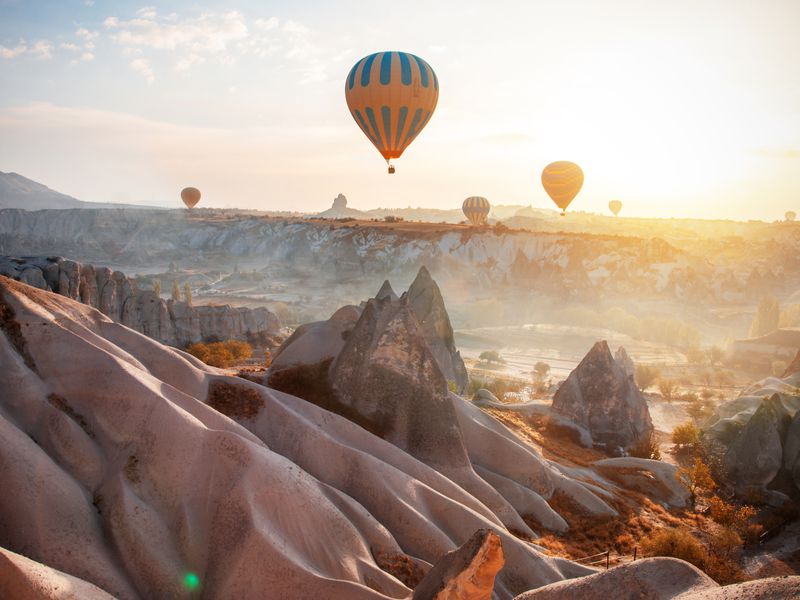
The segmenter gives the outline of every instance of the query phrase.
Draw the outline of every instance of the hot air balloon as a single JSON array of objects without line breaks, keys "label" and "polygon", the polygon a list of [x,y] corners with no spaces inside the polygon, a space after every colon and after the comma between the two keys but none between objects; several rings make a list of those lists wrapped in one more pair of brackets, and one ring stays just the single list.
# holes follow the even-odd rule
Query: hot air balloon
[{"label": "hot air balloon", "polygon": [[474,196],[465,199],[462,205],[462,211],[469,221],[474,225],[481,225],[485,224],[490,210],[490,204],[486,198],[478,196]]},{"label": "hot air balloon", "polygon": [[201,197],[201,192],[197,188],[191,187],[186,187],[181,192],[181,198],[185,205],[190,209],[197,205]]},{"label": "hot air balloon", "polygon": [[565,215],[565,210],[581,189],[584,179],[583,172],[579,166],[569,161],[557,161],[546,166],[542,173],[541,179],[543,187],[552,200],[562,211],[562,216]]},{"label": "hot air balloon", "polygon": [[617,200],[613,200],[609,202],[608,206],[611,212],[616,216],[618,215],[623,205],[621,201]]},{"label": "hot air balloon", "polygon": [[439,90],[438,78],[429,64],[419,57],[405,52],[379,52],[362,58],[352,68],[345,83],[345,94],[348,107],[354,119],[363,132],[383,156],[389,166],[389,173],[394,173],[394,166],[390,163],[391,159],[398,158],[427,124],[437,105]]},{"label": "hot air balloon", "polygon": [[794,221],[796,217],[796,213],[793,211],[787,211],[785,214],[786,221],[792,222]]}]

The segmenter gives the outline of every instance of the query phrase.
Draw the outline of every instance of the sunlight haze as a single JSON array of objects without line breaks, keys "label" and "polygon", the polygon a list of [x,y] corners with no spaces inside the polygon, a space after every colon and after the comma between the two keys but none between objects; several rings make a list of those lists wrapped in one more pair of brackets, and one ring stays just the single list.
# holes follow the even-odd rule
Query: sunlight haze
[{"label": "sunlight haze", "polygon": [[[468,195],[483,195],[494,203],[554,208],[538,181],[547,163],[566,159],[582,165],[586,184],[570,209],[602,213],[612,197],[625,201],[625,216],[692,217],[776,220],[800,205],[800,3],[792,0],[676,2],[333,2],[278,3],[249,1],[133,3],[83,0],[29,2],[0,0],[0,170],[20,173],[83,200],[179,206],[179,189],[192,184],[203,190],[204,206],[307,211],[323,211],[340,191],[354,208],[421,206],[457,209]],[[380,50],[402,50],[422,56],[434,69],[441,85],[438,107],[428,126],[397,162],[397,174],[388,177],[384,161],[353,122],[344,100],[344,80],[355,61]]]}]

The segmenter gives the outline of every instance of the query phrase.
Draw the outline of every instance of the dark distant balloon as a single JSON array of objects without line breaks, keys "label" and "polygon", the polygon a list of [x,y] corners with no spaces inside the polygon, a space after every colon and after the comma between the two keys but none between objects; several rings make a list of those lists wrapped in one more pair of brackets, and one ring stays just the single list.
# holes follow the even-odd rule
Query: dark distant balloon
[{"label": "dark distant balloon", "polygon": [[[406,148],[424,128],[435,110],[438,101],[439,85],[436,74],[428,63],[415,55],[403,52],[378,52],[362,58],[352,68],[345,82],[345,91],[347,106],[359,127],[388,163],[391,159],[400,157]],[[389,164],[389,173],[394,173],[394,167]]]},{"label": "dark distant balloon", "polygon": [[181,192],[181,198],[185,205],[190,209],[197,205],[201,197],[201,192],[197,188],[191,187],[186,187]]},{"label": "dark distant balloon", "polygon": [[792,222],[796,219],[796,213],[793,211],[788,211],[785,213],[785,217],[787,221]]},{"label": "dark distant balloon", "polygon": [[618,215],[623,205],[621,201],[617,200],[613,200],[608,203],[609,208],[614,215],[614,217]]},{"label": "dark distant balloon", "polygon": [[583,185],[584,177],[582,170],[577,164],[567,161],[557,161],[546,166],[541,175],[542,185],[555,204],[562,210],[562,215],[565,214],[566,209],[578,193]]},{"label": "dark distant balloon", "polygon": [[486,198],[477,196],[466,198],[462,205],[462,211],[469,221],[474,225],[480,225],[485,224],[490,210],[490,204]]}]

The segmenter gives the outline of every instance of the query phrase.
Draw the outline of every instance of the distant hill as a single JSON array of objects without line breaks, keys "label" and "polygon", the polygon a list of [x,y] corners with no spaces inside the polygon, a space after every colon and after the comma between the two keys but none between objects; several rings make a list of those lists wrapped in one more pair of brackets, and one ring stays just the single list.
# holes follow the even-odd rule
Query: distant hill
[{"label": "distant hill", "polygon": [[85,202],[68,195],[55,191],[44,185],[16,173],[7,173],[0,171],[0,209],[13,208],[28,210],[85,208],[146,208],[142,206],[126,204]]}]

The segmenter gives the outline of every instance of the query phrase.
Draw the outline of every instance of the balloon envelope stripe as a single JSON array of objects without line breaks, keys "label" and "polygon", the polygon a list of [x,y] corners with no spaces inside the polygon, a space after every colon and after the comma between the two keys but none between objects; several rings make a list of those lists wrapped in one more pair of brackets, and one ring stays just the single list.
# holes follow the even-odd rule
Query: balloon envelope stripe
[{"label": "balloon envelope stripe", "polygon": [[392,58],[393,52],[384,52],[381,59],[380,70],[380,83],[384,85],[388,85],[391,81],[392,75]]},{"label": "balloon envelope stripe", "polygon": [[356,108],[354,115],[358,123],[362,130],[368,137],[372,142],[373,144],[378,145],[377,141],[371,133],[360,112]]},{"label": "balloon envelope stripe", "polygon": [[424,61],[415,55],[411,55],[417,63],[420,73],[421,83],[423,87],[427,88],[429,85],[429,76]]},{"label": "balloon envelope stripe", "polygon": [[365,59],[362,69],[361,74],[361,80],[360,82],[362,87],[365,87],[369,85],[372,66],[377,54],[373,54]]},{"label": "balloon envelope stripe", "polygon": [[407,86],[412,84],[411,66],[409,59],[406,53],[399,52],[398,55],[400,60],[401,76],[401,80],[402,84]]},{"label": "balloon envelope stripe", "polygon": [[372,128],[373,133],[376,140],[380,147],[385,149],[387,145],[383,143],[383,140],[376,121],[375,114],[371,107],[367,107],[365,110],[368,120]]},{"label": "balloon envelope stripe", "polygon": [[386,149],[390,149],[388,147],[391,142],[391,109],[387,106],[383,106],[381,109],[381,116],[383,123]]},{"label": "balloon envelope stripe", "polygon": [[403,143],[404,146],[411,142],[416,135],[416,129],[420,122],[422,115],[422,109],[418,108],[415,112],[408,130]]},{"label": "balloon envelope stripe", "polygon": [[398,125],[395,143],[395,148],[400,148],[400,139],[404,128],[408,113],[408,106],[402,106],[399,111]]}]

